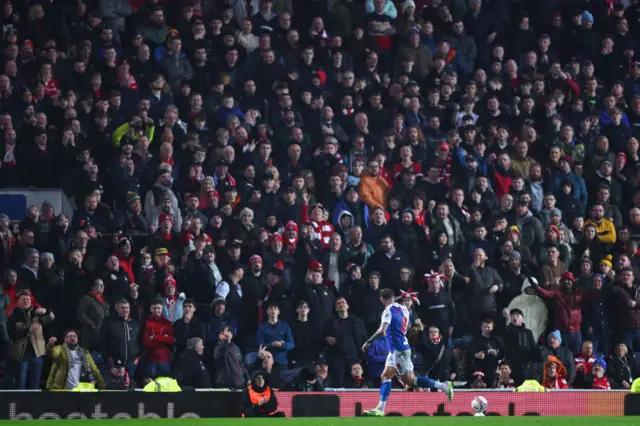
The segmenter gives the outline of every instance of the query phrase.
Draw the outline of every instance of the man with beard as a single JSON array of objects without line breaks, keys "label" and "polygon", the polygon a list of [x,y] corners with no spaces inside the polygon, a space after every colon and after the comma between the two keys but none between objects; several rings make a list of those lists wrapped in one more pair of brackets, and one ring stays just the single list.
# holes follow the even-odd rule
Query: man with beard
[{"label": "man with beard", "polygon": [[396,249],[394,240],[391,234],[387,234],[380,239],[379,244],[380,250],[373,255],[370,260],[369,265],[370,270],[374,269],[380,272],[382,288],[390,288],[400,275],[400,268],[407,266],[411,267],[411,262],[408,256],[403,252]]},{"label": "man with beard", "polygon": [[535,280],[532,284],[543,297],[554,300],[555,327],[560,331],[562,340],[566,342],[566,346],[574,353],[579,353],[581,348],[582,342],[581,328],[582,320],[582,304],[584,296],[581,290],[575,287],[576,280],[571,272],[565,272],[560,279],[560,288],[554,289],[547,289],[539,286]]},{"label": "man with beard", "polygon": [[584,226],[591,225],[596,226],[597,237],[600,242],[604,244],[615,244],[616,240],[616,230],[612,221],[608,219],[604,218],[605,211],[603,205],[599,204],[594,204],[590,210],[590,218],[586,220]]},{"label": "man with beard", "polygon": [[78,344],[78,333],[74,330],[68,330],[64,336],[64,342],[62,345],[54,346],[57,340],[54,336],[50,338],[47,345],[47,352],[53,362],[52,368],[49,374],[46,386],[47,390],[71,390],[77,388],[81,383],[81,377],[85,376],[88,377],[90,382],[96,382],[97,388],[104,389],[105,385],[104,381],[89,351]]}]

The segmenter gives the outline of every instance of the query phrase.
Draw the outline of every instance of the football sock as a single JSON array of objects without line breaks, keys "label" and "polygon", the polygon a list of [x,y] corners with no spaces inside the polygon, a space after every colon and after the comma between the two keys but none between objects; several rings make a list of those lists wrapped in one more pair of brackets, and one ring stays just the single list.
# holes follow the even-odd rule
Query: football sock
[{"label": "football sock", "polygon": [[416,376],[413,385],[419,387],[423,388],[436,389],[444,391],[448,389],[448,384],[444,382],[439,382],[425,376]]},{"label": "football sock", "polygon": [[378,405],[376,409],[384,411],[386,404],[391,392],[392,385],[392,381],[388,379],[384,379],[386,380],[383,380],[380,388],[380,400]]}]

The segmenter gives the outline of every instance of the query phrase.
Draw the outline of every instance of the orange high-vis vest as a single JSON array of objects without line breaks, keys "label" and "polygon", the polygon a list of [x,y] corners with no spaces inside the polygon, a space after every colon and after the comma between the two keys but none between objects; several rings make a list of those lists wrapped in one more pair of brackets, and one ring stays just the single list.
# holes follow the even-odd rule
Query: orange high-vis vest
[{"label": "orange high-vis vest", "polygon": [[270,387],[265,387],[265,390],[261,393],[257,392],[253,390],[252,386],[248,386],[248,390],[250,398],[250,400],[253,405],[258,405],[259,401],[264,397],[268,400],[270,399],[271,395],[271,391]]}]

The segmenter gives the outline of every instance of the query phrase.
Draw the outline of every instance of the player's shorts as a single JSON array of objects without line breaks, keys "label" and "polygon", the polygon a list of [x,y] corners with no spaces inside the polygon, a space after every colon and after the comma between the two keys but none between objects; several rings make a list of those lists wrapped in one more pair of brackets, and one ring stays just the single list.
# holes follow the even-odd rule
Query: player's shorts
[{"label": "player's shorts", "polygon": [[414,368],[411,358],[411,350],[401,351],[392,350],[388,354],[385,365],[387,367],[392,367],[396,369],[399,375],[403,375],[409,372],[413,372]]}]

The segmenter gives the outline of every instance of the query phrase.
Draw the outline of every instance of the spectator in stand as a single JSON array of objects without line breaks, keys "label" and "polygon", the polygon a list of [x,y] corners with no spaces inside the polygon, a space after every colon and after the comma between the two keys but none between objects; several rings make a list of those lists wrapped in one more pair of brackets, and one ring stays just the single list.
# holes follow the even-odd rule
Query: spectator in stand
[{"label": "spectator in stand", "polygon": [[510,360],[509,368],[516,385],[520,385],[524,381],[525,373],[531,364],[541,361],[541,354],[540,349],[537,345],[532,331],[525,326],[523,312],[518,309],[511,309],[509,313],[510,315],[510,324],[507,326],[504,337],[504,351],[505,359]]},{"label": "spectator in stand", "polygon": [[563,364],[555,357],[551,356],[544,364],[544,373],[542,383],[543,386],[548,389],[568,389],[569,385],[567,379],[567,372]]},{"label": "spectator in stand", "polygon": [[139,320],[131,317],[131,304],[125,299],[119,299],[115,305],[115,315],[108,316],[103,322],[101,328],[101,347],[103,351],[103,359],[111,361],[118,360],[123,361],[126,365],[127,372],[130,377],[134,377],[142,354],[141,337],[141,326]]},{"label": "spectator in stand", "polygon": [[323,335],[328,346],[326,350],[327,357],[334,380],[333,384],[339,387],[342,386],[344,379],[349,375],[351,367],[355,362],[359,361],[362,347],[367,339],[365,327],[361,319],[349,312],[349,306],[345,298],[337,297],[335,304],[335,315],[330,318],[325,325]]},{"label": "spectator in stand", "polygon": [[538,291],[545,297],[554,300],[555,304],[555,325],[561,332],[564,340],[568,348],[574,353],[579,353],[582,342],[581,328],[582,320],[582,303],[584,298],[590,295],[584,295],[583,292],[575,287],[575,278],[571,272],[566,272],[561,277],[560,284],[560,288],[556,289],[550,290],[534,285]]},{"label": "spectator in stand", "polygon": [[142,335],[142,344],[145,349],[145,356],[146,370],[143,377],[150,378],[168,376],[171,370],[171,355],[174,345],[173,324],[167,320],[162,316],[163,302],[161,299],[156,299],[151,303],[150,310],[150,314],[146,321]]},{"label": "spectator in stand", "polygon": [[[566,373],[565,378],[569,384],[573,382],[575,375],[575,368],[574,357],[570,350],[563,346],[562,345],[562,338],[559,330],[556,330],[548,334],[547,342],[547,346],[542,349],[542,356],[545,364],[551,359],[557,359],[563,367]],[[542,367],[546,371],[546,365]]]},{"label": "spectator in stand", "polygon": [[99,279],[94,281],[89,293],[82,298],[78,307],[78,321],[81,327],[81,344],[83,348],[90,351],[93,359],[99,364],[103,364],[101,349],[101,338],[100,333],[104,320],[109,314],[109,308],[104,299],[104,283]]},{"label": "spectator in stand", "polygon": [[136,384],[134,378],[126,371],[126,363],[122,360],[111,360],[109,371],[106,372],[104,377],[105,385],[105,389],[110,390],[120,390],[120,391],[132,389],[136,389]]},{"label": "spectator in stand", "polygon": [[633,382],[637,375],[637,365],[634,358],[629,352],[627,347],[624,343],[620,343],[615,346],[614,354],[609,357],[607,364],[607,373],[613,389],[630,389]]},{"label": "spectator in stand", "polygon": [[48,377],[46,388],[50,390],[71,390],[78,387],[83,375],[90,377],[90,381],[96,381],[96,387],[99,389],[105,389],[105,383],[88,349],[84,348],[79,345],[78,333],[73,330],[68,330],[64,336],[64,343],[56,346],[57,338],[53,337],[49,338],[47,346],[47,354],[52,361],[53,365]]},{"label": "spectator in stand", "polygon": [[186,387],[210,389],[212,387],[209,373],[206,368],[201,358],[204,352],[204,347],[203,340],[198,337],[194,337],[187,340],[186,348],[177,359],[176,365],[173,366],[174,370],[174,376],[183,389]]},{"label": "spectator in stand", "polygon": [[15,375],[15,381],[20,389],[39,389],[46,347],[44,336],[43,326],[53,321],[55,315],[43,307],[33,305],[31,293],[27,291],[22,291],[17,294],[18,306],[13,309],[7,321],[7,326],[10,342],[10,358],[12,370]]},{"label": "spectator in stand", "polygon": [[295,346],[291,330],[287,323],[279,320],[280,308],[278,304],[274,302],[269,302],[266,311],[267,321],[263,323],[258,329],[257,336],[257,345],[265,347],[273,354],[275,362],[285,369],[288,365],[288,352],[295,348]]},{"label": "spectator in stand", "polygon": [[[532,8],[525,2],[449,1],[405,0],[329,1],[187,1],[102,0],[53,9],[45,2],[12,2],[4,6],[0,85],[0,187],[23,188],[28,207],[24,217],[13,216],[20,209],[9,201],[0,207],[0,268],[7,320],[19,304],[15,293],[29,289],[32,306],[50,308],[57,316],[44,332],[47,337],[84,326],[81,341],[93,350],[91,322],[78,323],[79,308],[86,310],[91,282],[103,280],[105,305],[117,311],[104,319],[97,351],[125,362],[132,376],[142,340],[124,333],[143,327],[151,298],[161,295],[165,317],[176,324],[176,351],[165,353],[166,362],[178,359],[190,337],[205,337],[205,363],[210,363],[222,329],[228,325],[251,364],[258,328],[267,322],[266,309],[271,301],[280,305],[280,320],[290,324],[297,343],[287,360],[305,375],[286,379],[295,389],[320,389],[307,365],[323,350],[322,332],[340,295],[369,330],[379,326],[379,288],[410,290],[434,298],[420,282],[425,272],[446,273],[445,285],[435,297],[454,300],[456,315],[439,325],[443,338],[452,336],[463,360],[470,336],[487,317],[496,322],[492,335],[514,343],[526,337],[521,324],[509,331],[503,328],[510,310],[519,308],[535,340],[547,331],[545,317],[554,322],[573,351],[580,349],[578,335],[593,342],[597,354],[613,354],[616,342],[624,342],[632,353],[640,348],[635,272],[640,268],[640,192],[636,189],[640,120],[634,48],[640,5],[635,1],[575,2],[589,8],[567,15],[559,1]],[[527,346],[510,361],[511,375],[520,382],[525,370],[542,372],[536,353]],[[33,190],[59,188],[71,202],[35,204]],[[534,278],[556,298],[544,308],[538,292],[522,287]],[[178,310],[180,291],[190,296],[197,311],[183,321]],[[576,279],[572,292],[565,292],[560,278],[569,271]],[[296,321],[295,306],[303,300],[310,310]],[[566,311],[566,294],[584,298]],[[128,315],[120,318],[120,299],[128,300]],[[476,382],[493,387],[493,372]],[[269,387],[281,387],[280,378],[267,377]],[[207,326],[205,336],[196,332],[198,319]],[[487,259],[473,266],[479,248]],[[9,349],[17,336],[7,327]],[[423,299],[418,314],[430,318]],[[267,269],[254,268],[258,256]],[[175,285],[163,286],[170,275]],[[37,357],[26,356],[35,368]]]},{"label": "spectator in stand", "polygon": [[194,315],[196,311],[195,301],[192,299],[185,299],[183,306],[184,316],[180,319],[174,322],[173,326],[174,332],[176,351],[176,357],[178,357],[182,351],[186,350],[187,341],[193,338],[205,339],[205,325],[198,317]]},{"label": "spectator in stand", "polygon": [[[218,342],[215,347],[214,352],[214,358],[216,362],[216,368],[214,376],[214,385],[217,387],[236,389],[242,388],[248,381],[248,373],[242,360],[242,353],[237,345],[232,343],[233,335],[231,328],[225,327],[220,332]],[[271,364],[274,360],[271,356]]]}]

